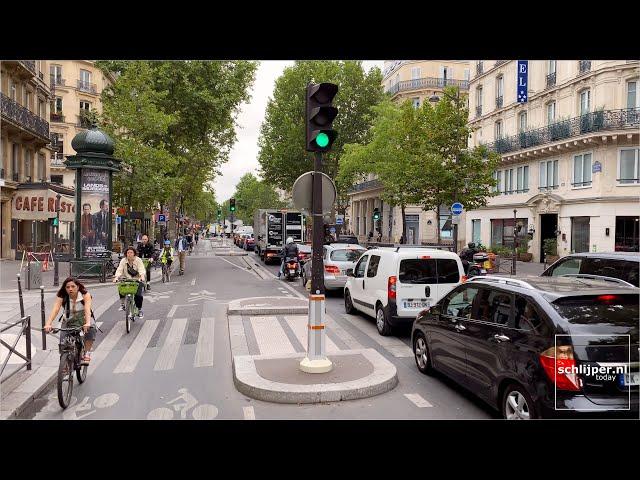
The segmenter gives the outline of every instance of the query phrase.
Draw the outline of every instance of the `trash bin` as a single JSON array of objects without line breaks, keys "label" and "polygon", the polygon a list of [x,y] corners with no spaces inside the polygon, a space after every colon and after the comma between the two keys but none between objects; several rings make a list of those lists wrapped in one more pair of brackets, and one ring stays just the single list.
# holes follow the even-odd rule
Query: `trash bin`
[{"label": "trash bin", "polygon": [[42,281],[41,270],[40,265],[29,262],[27,265],[27,290],[38,289],[42,285]]}]

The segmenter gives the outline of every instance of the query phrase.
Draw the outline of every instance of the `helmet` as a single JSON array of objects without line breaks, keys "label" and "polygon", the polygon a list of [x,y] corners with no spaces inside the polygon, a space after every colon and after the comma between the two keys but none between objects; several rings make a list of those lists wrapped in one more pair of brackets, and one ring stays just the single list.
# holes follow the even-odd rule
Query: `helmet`
[{"label": "helmet", "polygon": [[168,240],[165,240],[164,243],[165,245],[169,245],[172,243]]},{"label": "helmet", "polygon": [[293,239],[292,237],[288,237],[286,241],[287,244],[292,244],[294,240]]},{"label": "helmet", "polygon": [[469,243],[468,244],[468,248],[472,249],[475,248],[476,244],[475,246],[475,243],[471,242]]}]

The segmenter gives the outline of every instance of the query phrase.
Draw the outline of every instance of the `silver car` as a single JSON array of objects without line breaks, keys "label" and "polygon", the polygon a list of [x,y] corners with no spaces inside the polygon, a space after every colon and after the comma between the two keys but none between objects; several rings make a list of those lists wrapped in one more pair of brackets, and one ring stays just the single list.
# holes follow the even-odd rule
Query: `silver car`
[{"label": "silver car", "polygon": [[[347,278],[346,273],[346,269],[353,269],[360,256],[367,250],[363,247],[355,244],[347,244],[336,243],[323,246],[324,282],[326,289],[343,289],[346,283]],[[302,272],[303,278],[303,285],[306,285],[308,280],[311,280],[312,274],[312,262],[311,258],[304,263]]]}]

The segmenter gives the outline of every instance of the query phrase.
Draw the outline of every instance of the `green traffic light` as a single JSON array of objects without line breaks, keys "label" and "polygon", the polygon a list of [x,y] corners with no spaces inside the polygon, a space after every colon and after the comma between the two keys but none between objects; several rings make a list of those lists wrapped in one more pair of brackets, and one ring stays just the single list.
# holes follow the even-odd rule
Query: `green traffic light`
[{"label": "green traffic light", "polygon": [[327,134],[323,132],[322,132],[317,135],[317,136],[315,140],[317,145],[322,148],[326,147],[329,143],[329,138]]}]

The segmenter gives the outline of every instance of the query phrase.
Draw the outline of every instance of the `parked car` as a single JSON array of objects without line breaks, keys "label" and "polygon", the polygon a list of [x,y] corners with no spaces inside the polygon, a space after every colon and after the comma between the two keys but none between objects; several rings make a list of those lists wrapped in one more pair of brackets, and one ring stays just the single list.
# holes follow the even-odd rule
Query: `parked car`
[{"label": "parked car", "polygon": [[334,242],[325,242],[325,244],[334,244],[332,243],[348,244],[359,245],[359,243],[357,237],[353,235],[340,235],[338,240]]},{"label": "parked car", "polygon": [[348,314],[358,310],[375,318],[378,331],[381,335],[390,335],[394,326],[404,324],[411,324],[419,312],[437,302],[452,289],[466,280],[461,260],[456,253],[422,247],[402,246],[398,247],[384,247],[371,249],[364,253],[352,271],[348,270],[344,293],[345,309]]},{"label": "parked car", "polygon": [[565,276],[570,275],[585,278],[593,278],[593,276],[601,276],[621,280],[636,287],[639,287],[640,265],[640,253],[636,252],[587,252],[567,255],[556,261],[542,273],[542,276]]},{"label": "parked car", "polygon": [[299,252],[298,257],[301,266],[311,258],[312,254],[312,247],[311,245],[303,244],[297,244]]},{"label": "parked car", "polygon": [[[342,290],[347,282],[346,270],[355,268],[356,263],[362,254],[366,249],[360,245],[333,243],[332,244],[323,246],[324,284],[326,290]],[[303,286],[312,278],[312,261],[310,257],[304,264],[302,274]]]},{"label": "parked car", "polygon": [[[609,415],[613,413],[638,415],[638,355],[639,289],[602,280],[565,277],[533,277],[521,280],[496,276],[475,277],[447,294],[435,305],[420,312],[412,328],[412,344],[417,368],[426,375],[436,369],[468,389],[510,419],[525,419],[583,414],[590,410]],[[610,366],[622,369],[607,379],[592,374],[593,367]]]}]

